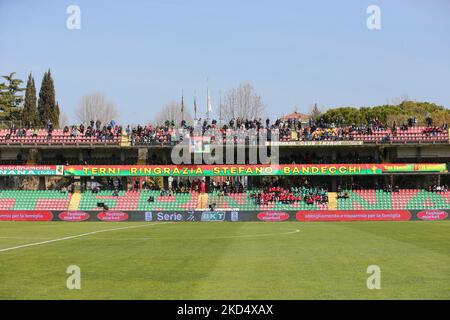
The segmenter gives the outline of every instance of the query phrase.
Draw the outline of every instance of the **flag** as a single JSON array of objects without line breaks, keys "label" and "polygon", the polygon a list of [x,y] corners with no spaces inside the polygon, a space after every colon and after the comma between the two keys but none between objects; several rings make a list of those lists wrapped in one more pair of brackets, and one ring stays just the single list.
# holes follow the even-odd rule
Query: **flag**
[{"label": "flag", "polygon": [[197,117],[197,107],[196,100],[196,96],[194,93],[194,118],[196,121]]},{"label": "flag", "polygon": [[219,107],[219,122],[221,122],[222,118],[222,102],[221,91],[219,94],[220,98]]},{"label": "flag", "polygon": [[208,118],[209,118],[212,111],[211,101],[209,93],[209,89],[207,89],[207,110]]},{"label": "flag", "polygon": [[182,92],[181,107],[181,113],[185,112],[184,111],[184,95]]},{"label": "flag", "polygon": [[181,105],[181,120],[183,123],[184,117],[184,94],[182,90]]}]

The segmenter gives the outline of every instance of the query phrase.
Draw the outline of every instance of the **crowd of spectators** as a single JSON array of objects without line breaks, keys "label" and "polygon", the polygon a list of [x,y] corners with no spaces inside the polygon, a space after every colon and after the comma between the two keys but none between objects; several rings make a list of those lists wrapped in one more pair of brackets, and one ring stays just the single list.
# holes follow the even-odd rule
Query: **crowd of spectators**
[{"label": "crowd of spectators", "polygon": [[391,193],[396,193],[400,192],[400,189],[398,185],[392,186],[391,184],[387,184],[385,185],[384,185],[382,189],[384,192]]},{"label": "crowd of spectators", "polygon": [[[202,135],[209,133],[212,141],[225,141],[227,134],[238,137],[250,130],[259,134],[263,129],[266,138],[269,142],[276,134],[280,140],[289,141],[349,141],[354,140],[356,136],[369,136],[377,132],[385,133],[384,142],[390,142],[397,134],[398,130],[404,131],[418,126],[417,119],[413,118],[399,126],[394,122],[393,126],[389,127],[377,118],[369,119],[367,124],[348,124],[342,117],[328,123],[321,117],[317,123],[312,117],[307,124],[302,122],[298,119],[278,119],[272,123],[269,118],[264,121],[260,118],[253,120],[237,118],[220,125],[216,120],[209,121],[200,119],[196,120],[192,124],[188,124],[184,120],[179,127],[174,122],[166,121],[164,125],[155,126],[151,125],[145,126],[127,127],[127,133],[130,137],[133,144],[175,144],[195,134]],[[436,136],[449,128],[445,122],[442,126],[435,126],[430,119],[422,133],[428,136]]]},{"label": "crowd of spectators", "polygon": [[328,202],[328,192],[326,188],[318,187],[307,187],[304,186],[300,187],[293,187],[289,188],[277,187],[271,187],[260,189],[250,194],[250,197],[254,199],[256,205],[266,205],[272,203],[278,203],[289,204],[301,202],[303,201],[308,204],[324,204]]},{"label": "crowd of spectators", "polygon": [[173,125],[174,124],[167,121],[164,125],[155,126],[151,125],[143,126],[139,125],[134,127],[127,125],[126,132],[131,141],[131,145],[151,145],[164,144],[169,143],[173,145],[179,142],[183,139],[183,135],[178,134],[184,130],[180,130]]},{"label": "crowd of spectators", "polygon": [[[98,141],[102,141],[106,142],[121,136],[122,131],[122,127],[113,120],[109,123],[103,126],[100,120],[95,121],[91,120],[89,124],[85,126],[82,122],[80,125],[65,126],[62,130],[63,136],[72,138],[85,137],[93,137]],[[29,135],[33,138],[37,138],[40,133],[40,129],[30,124],[27,126],[18,129],[15,124],[12,124],[8,132],[5,136],[5,140],[9,140],[13,137],[21,138],[25,138]],[[55,130],[54,125],[51,121],[48,121],[46,125],[46,139],[50,140],[53,138]]]},{"label": "crowd of spectators", "polygon": [[[39,132],[37,128],[29,127],[25,128],[21,128],[17,129],[15,124],[11,124],[13,125],[9,128],[9,132],[5,135],[5,140],[8,140],[12,138],[12,137],[25,138],[28,136],[30,129],[31,131],[31,137],[37,137]],[[50,121],[49,126],[50,124],[50,133],[53,129],[53,126]]]},{"label": "crowd of spectators", "polygon": [[[206,132],[210,133],[212,142],[217,141],[225,141],[227,133],[233,136],[245,135],[250,129],[257,133],[262,131],[267,135],[264,139],[272,140],[276,134],[281,141],[339,141],[354,140],[356,136],[369,136],[377,132],[385,134],[382,141],[388,143],[400,132],[419,125],[417,119],[412,118],[398,126],[395,121],[390,128],[377,118],[369,119],[366,124],[349,123],[342,116],[327,122],[322,116],[317,122],[311,117],[307,124],[298,119],[278,119],[272,123],[270,119],[262,120],[261,118],[251,119],[234,118],[225,123],[218,123],[217,120],[198,119],[191,123],[184,121],[177,125],[174,121],[167,121],[163,124],[157,125],[134,126],[128,125],[125,130],[132,144],[139,145],[176,144],[193,135],[204,135]],[[122,134],[123,127],[116,124],[114,120],[107,124],[103,124],[99,121],[91,120],[89,124],[66,126],[62,129],[64,134],[76,138],[80,136],[93,137],[99,141],[110,141]],[[37,138],[39,130],[31,125],[17,129],[13,124],[5,137],[6,141],[12,137],[24,137],[30,135]],[[421,132],[428,137],[435,137],[448,130],[448,126],[445,122],[442,126],[433,125],[433,119],[427,118],[425,127]],[[49,121],[46,126],[48,139],[51,139],[54,131],[54,125]]]},{"label": "crowd of spectators", "polygon": [[445,185],[438,185],[434,184],[427,187],[428,191],[433,192],[447,192],[449,189],[448,185],[444,184]]},{"label": "crowd of spectators", "polygon": [[430,127],[426,127],[422,132],[427,136],[436,136],[443,132],[444,130],[448,130],[448,128],[447,124],[445,124],[441,127],[434,126]]},{"label": "crowd of spectators", "polygon": [[233,181],[229,179],[225,179],[224,181],[220,181],[214,180],[211,182],[211,186],[210,186],[212,191],[217,193],[222,196],[228,196],[229,194],[238,193],[243,193],[244,191],[244,186],[239,180]]},{"label": "crowd of spectators", "polygon": [[81,124],[78,126],[74,125],[70,126],[66,126],[62,129],[64,134],[70,134],[70,137],[76,138],[80,136],[89,137],[93,137],[99,141],[107,141],[112,140],[121,136],[122,132],[122,126],[116,124],[114,120],[107,124],[103,126],[100,120],[95,121],[91,120],[88,126]]}]

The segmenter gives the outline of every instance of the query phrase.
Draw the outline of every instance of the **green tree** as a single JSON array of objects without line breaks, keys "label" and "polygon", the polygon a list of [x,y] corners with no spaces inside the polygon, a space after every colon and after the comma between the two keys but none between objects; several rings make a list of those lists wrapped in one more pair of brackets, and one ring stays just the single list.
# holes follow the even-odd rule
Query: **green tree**
[{"label": "green tree", "polygon": [[6,83],[0,83],[0,120],[6,120],[10,121],[19,120],[21,111],[21,105],[23,101],[23,95],[20,93],[25,90],[21,86],[23,81],[15,78],[15,72],[11,73],[12,74],[2,76],[2,78],[6,80]]},{"label": "green tree", "polygon": [[397,126],[407,122],[408,119],[415,117],[418,121],[419,125],[426,125],[426,117],[431,117],[435,125],[441,125],[445,122],[450,122],[450,109],[428,102],[404,101],[397,105],[383,105],[371,107],[363,107],[359,108],[351,107],[344,107],[329,109],[323,114],[321,116],[328,122],[334,122],[339,118],[344,118],[347,125],[354,124],[367,124],[372,119],[378,119],[383,123],[389,126],[393,125],[395,121]]},{"label": "green tree", "polygon": [[54,128],[58,128],[59,122],[59,112],[56,104],[54,84],[51,74],[50,70],[44,74],[39,94],[38,107],[38,124],[41,126],[46,126],[49,120],[53,123]]},{"label": "green tree", "polygon": [[27,83],[26,87],[24,105],[22,113],[22,123],[26,126],[30,125],[34,126],[38,124],[37,105],[37,101],[35,84],[34,79],[30,73]]}]

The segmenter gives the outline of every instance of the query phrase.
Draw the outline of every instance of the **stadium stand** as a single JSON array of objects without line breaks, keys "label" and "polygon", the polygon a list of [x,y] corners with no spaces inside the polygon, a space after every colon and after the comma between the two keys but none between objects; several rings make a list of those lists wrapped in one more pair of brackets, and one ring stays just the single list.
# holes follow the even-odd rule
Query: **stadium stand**
[{"label": "stadium stand", "polygon": [[[448,162],[449,129],[447,123],[440,126],[432,125],[432,120],[424,126],[417,126],[418,123],[388,126],[375,119],[368,120],[366,125],[351,125],[347,122],[327,123],[321,120],[316,124],[311,118],[309,123],[278,119],[271,125],[269,118],[264,124],[261,119],[253,120],[233,119],[228,123],[218,125],[217,121],[198,121],[190,126],[184,122],[177,126],[167,121],[163,126],[118,126],[113,121],[105,126],[91,120],[90,125],[69,126],[55,130],[50,122],[45,129],[10,128],[0,130],[0,146],[5,146],[1,153],[2,165],[38,164],[43,165],[98,165],[170,164],[170,147],[158,148],[163,145],[172,146],[198,132],[212,132],[211,143],[220,141],[241,144],[249,142],[246,135],[250,129],[260,132],[270,140],[277,135],[280,142],[313,142],[296,145],[296,143],[281,144],[280,162],[293,164],[300,163],[357,163]],[[337,177],[331,177],[325,182],[311,180],[312,184],[321,183],[327,187],[323,189],[307,184],[308,189],[284,189],[279,186],[300,186],[293,178],[283,178],[284,184],[267,186],[263,180],[258,178],[244,186],[240,179],[231,179],[231,185],[213,185],[203,189],[189,185],[168,190],[153,190],[145,188],[134,180],[125,180],[125,186],[109,186],[96,190],[88,189],[86,177],[78,180],[80,192],[71,204],[72,193],[48,190],[49,191],[13,190],[26,188],[12,181],[9,173],[2,177],[1,186],[10,190],[0,191],[0,210],[70,210],[105,210],[98,204],[102,203],[110,210],[132,211],[137,210],[186,210],[214,208],[219,209],[254,210],[301,210],[450,209],[449,191],[416,189],[406,189],[410,187],[423,188],[431,183],[438,185],[449,185],[448,170],[443,172],[420,175],[424,183],[399,184],[405,189],[389,192],[372,189],[386,183],[387,175],[382,178],[386,181],[380,182],[369,178],[365,181],[355,177],[360,185],[347,181],[344,186],[349,191],[339,192]],[[167,177],[162,177],[159,187],[167,188],[169,184]],[[46,177],[39,177],[39,189],[45,188]],[[326,141],[327,149],[315,142]],[[353,141],[357,143],[332,143],[336,141]],[[354,144],[369,144],[356,149]],[[70,177],[70,183],[75,183],[74,177]],[[391,147],[385,144],[398,144]]]},{"label": "stadium stand", "polygon": [[[90,191],[83,192],[78,210],[101,210],[103,209],[97,206],[98,203],[104,203],[111,210],[191,210],[197,208],[198,202],[198,193],[196,192],[170,195],[161,195],[161,191],[151,190],[144,190],[140,191],[118,191],[117,196],[113,195],[113,191],[100,191],[97,193]],[[149,201],[152,196],[154,201]]]},{"label": "stadium stand", "polygon": [[[450,191],[433,192],[421,189],[402,189],[397,192],[387,192],[383,190],[375,190],[363,190],[343,191],[337,199],[337,210],[375,210],[408,209],[414,210],[427,209],[450,209]],[[199,193],[195,191],[188,193],[182,193],[171,195],[161,195],[161,191],[153,190],[136,191],[118,191],[118,195],[113,195],[113,191],[100,191],[96,193],[89,191],[82,193],[80,202],[77,210],[104,210],[96,205],[101,202],[108,206],[109,210],[122,210],[126,211],[141,210],[193,210],[199,207]],[[298,200],[290,202],[275,200],[257,204],[255,200],[255,194],[259,190],[253,190],[240,193],[231,193],[224,195],[218,191],[214,191],[208,194],[208,205],[214,205],[216,209],[255,210],[329,210],[328,202],[316,202],[308,203],[304,200]],[[2,190],[0,194],[0,210],[68,210],[72,194],[67,192],[48,190],[33,191],[29,190]],[[342,197],[347,192],[348,197]],[[153,201],[149,200],[153,197]]]},{"label": "stadium stand", "polygon": [[[198,206],[199,193],[195,191],[188,193],[176,193],[173,195],[161,195],[160,191],[152,190],[142,190],[139,205],[139,210],[189,210],[196,209]],[[154,197],[154,201],[149,201],[150,197]]]},{"label": "stadium stand", "polygon": [[244,193],[233,193],[226,195],[220,194],[220,192],[216,191],[209,194],[209,205],[213,205],[215,208],[245,210],[324,210],[328,209],[327,203],[308,203],[303,200],[288,202],[283,202],[275,200],[258,204],[254,197],[255,193],[260,191],[258,190],[251,191],[248,191]]},{"label": "stadium stand", "polygon": [[23,129],[14,131],[2,129],[4,130],[0,130],[0,144],[16,145],[19,144],[58,145],[68,145],[111,144],[119,144],[120,140],[120,136],[117,134],[111,134],[99,132],[95,134],[90,135],[80,133],[72,134],[71,132],[57,129],[53,130],[50,135],[47,129],[30,130]]},{"label": "stadium stand", "polygon": [[3,210],[67,210],[70,202],[71,194],[67,192],[48,190],[2,190],[0,193],[0,209]]},{"label": "stadium stand", "polygon": [[383,190],[367,190],[347,191],[348,195],[348,198],[338,198],[338,210],[360,210],[364,209],[368,210],[391,209],[450,209],[450,191],[432,192],[426,190],[412,189],[402,189],[397,192],[387,192]]},{"label": "stadium stand", "polygon": [[[272,132],[270,136],[278,136],[280,142],[307,141],[360,141],[364,143],[449,143],[449,131],[446,126],[438,127],[397,127],[393,128],[377,127],[373,128],[352,126],[348,127],[312,127],[298,128],[286,123],[280,123],[265,128],[258,122],[255,129],[266,134],[269,128]],[[72,125],[72,129],[55,129],[50,132],[45,129],[34,130],[30,129],[8,130],[0,130],[0,144],[15,145],[86,145],[95,144],[118,145],[123,143],[122,131],[121,127],[89,131],[80,131],[78,127]],[[150,125],[133,128],[127,127],[125,138],[132,145],[174,145],[192,134],[191,128],[187,127],[183,129],[169,126],[154,127]],[[239,129],[232,129],[227,126],[219,127],[204,124],[201,129],[202,133],[213,129],[218,131],[212,137],[212,142],[221,140],[223,143],[233,141],[238,144],[246,143],[242,133],[254,127],[249,125]]]},{"label": "stadium stand", "polygon": [[377,143],[384,142],[398,143],[439,142],[448,142],[449,137],[448,130],[443,130],[439,128],[435,127],[428,128],[426,127],[411,127],[404,130],[397,128],[394,132],[392,128],[385,130],[381,130],[375,131],[369,134],[361,134],[357,132],[351,134],[350,137],[351,140],[367,142],[373,142]]},{"label": "stadium stand", "polygon": [[97,192],[87,191],[82,194],[78,210],[103,210],[103,208],[98,207],[98,203],[104,203],[109,209],[122,210],[138,210],[139,196],[140,196],[139,192],[131,191],[118,191],[117,195],[113,195],[113,191],[101,191]]}]

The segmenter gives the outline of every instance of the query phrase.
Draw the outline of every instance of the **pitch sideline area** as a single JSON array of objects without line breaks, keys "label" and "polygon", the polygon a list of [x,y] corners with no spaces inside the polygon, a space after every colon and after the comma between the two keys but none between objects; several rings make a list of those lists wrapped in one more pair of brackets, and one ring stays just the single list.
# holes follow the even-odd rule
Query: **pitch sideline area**
[{"label": "pitch sideline area", "polygon": [[[60,222],[0,222],[0,299],[7,299],[252,299],[450,299],[450,221],[436,221],[424,223],[419,221],[387,222],[328,222],[305,223],[297,222],[263,223],[244,222],[178,223],[110,223],[94,222],[79,224]],[[72,264],[81,268],[81,290],[66,289],[67,268]],[[369,290],[366,285],[368,268],[372,264],[381,268],[381,290]]]},{"label": "pitch sideline area", "polygon": [[[108,232],[112,232],[122,230],[137,228],[146,227],[155,225],[157,224],[144,224],[140,225],[136,225],[132,226],[121,227],[110,229],[102,229],[95,231],[80,234],[63,237],[62,238],[50,239],[45,241],[29,243],[12,247],[0,249],[0,252],[3,252],[25,248],[34,246],[47,244],[55,242],[74,239],[100,233]],[[3,237],[3,239],[8,239],[8,237]],[[22,239],[26,239],[26,237],[22,237]],[[19,238],[20,240],[20,237],[15,238]]]}]

